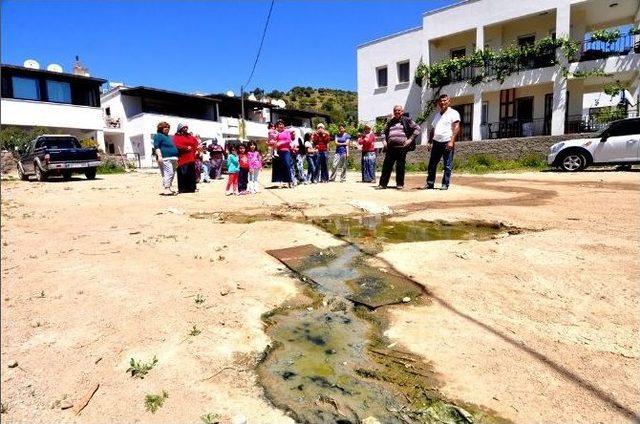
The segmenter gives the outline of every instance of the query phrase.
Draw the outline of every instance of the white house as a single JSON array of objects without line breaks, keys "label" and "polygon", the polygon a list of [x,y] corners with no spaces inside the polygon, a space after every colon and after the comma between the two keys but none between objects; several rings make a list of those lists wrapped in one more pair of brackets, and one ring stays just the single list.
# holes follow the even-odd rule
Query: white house
[{"label": "white house", "polygon": [[35,127],[48,127],[52,132],[71,134],[80,139],[93,138],[100,147],[104,147],[104,124],[100,102],[100,87],[106,80],[73,74],[2,64],[1,69],[2,92],[0,108],[2,112],[0,119],[2,126],[10,125],[29,129]]},{"label": "white house", "polygon": [[222,142],[223,138],[223,127],[218,118],[218,101],[207,97],[145,87],[132,87],[119,86],[102,95],[101,102],[108,128],[105,128],[105,149],[107,153],[121,155],[133,160],[143,167],[153,167],[152,147],[153,143],[152,138],[157,131],[158,122],[166,121],[171,125],[171,133],[175,132],[179,123],[188,124],[190,131],[200,136],[203,142],[215,138]]},{"label": "white house", "polygon": [[[223,146],[225,142],[240,139],[240,119],[242,106],[240,98],[223,95],[198,95],[182,93],[147,87],[133,87],[117,86],[102,95],[101,99],[107,128],[104,129],[105,147],[108,153],[122,155],[137,162],[142,167],[153,167],[154,163],[151,154],[152,138],[155,133],[159,122],[166,121],[171,125],[171,134],[175,131],[179,123],[187,124],[191,132],[198,135],[205,143],[215,138]],[[245,138],[251,140],[267,140],[267,123],[282,118],[289,125],[302,129],[311,127],[311,118],[317,116],[328,120],[328,115],[312,112],[277,108],[272,104],[249,100],[244,100],[245,115]]]},{"label": "white house", "polygon": [[[357,50],[359,121],[371,122],[390,114],[394,104],[401,104],[413,118],[422,111],[422,106],[436,94],[436,90],[426,84],[422,88],[413,81],[419,62],[431,65],[447,59],[466,56],[478,49],[498,50],[511,45],[528,45],[548,36],[561,38],[570,37],[579,43],[579,60],[565,65],[572,75],[599,69],[611,76],[563,77],[561,66],[549,64],[549,58],[541,56],[523,65],[522,70],[509,76],[500,84],[497,80],[470,83],[482,71],[471,67],[452,74],[440,91],[452,97],[452,105],[461,112],[464,139],[476,139],[549,134],[555,135],[585,130],[583,111],[583,95],[602,92],[604,83],[615,80],[619,81],[631,92],[635,105],[640,94],[640,37],[629,32],[640,20],[640,0],[547,0],[525,1],[503,0],[466,0],[447,7],[425,13],[420,27],[414,28],[360,45]],[[618,39],[609,43],[589,41],[592,31],[618,27],[621,33]]]}]

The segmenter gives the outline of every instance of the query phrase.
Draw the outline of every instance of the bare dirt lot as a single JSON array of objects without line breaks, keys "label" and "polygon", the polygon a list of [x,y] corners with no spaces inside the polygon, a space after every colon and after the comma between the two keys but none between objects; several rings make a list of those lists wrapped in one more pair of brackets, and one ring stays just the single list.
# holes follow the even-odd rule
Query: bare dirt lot
[{"label": "bare dirt lot", "polygon": [[[257,195],[224,197],[223,180],[201,185],[199,193],[169,197],[159,196],[160,176],[148,173],[103,176],[93,181],[83,180],[40,182],[2,181],[1,392],[3,422],[84,423],[198,423],[206,413],[218,414],[224,423],[242,414],[251,423],[281,423],[294,422],[266,399],[253,369],[269,341],[260,316],[301,294],[302,284],[265,251],[310,243],[322,248],[342,243],[317,227],[305,223],[273,220],[242,224],[189,217],[196,212],[290,213],[292,217],[360,213],[354,202],[389,207],[403,219],[499,221],[532,231],[487,241],[436,241],[385,245],[381,257],[429,289],[431,303],[390,306],[391,323],[385,335],[398,345],[425,358],[437,373],[441,392],[449,398],[488,408],[503,418],[522,423],[538,422],[631,423],[640,411],[640,315],[639,264],[640,172],[591,171],[577,174],[537,173],[455,176],[450,191],[419,191],[425,175],[410,176],[405,190],[374,190],[350,173],[347,182],[262,191]],[[149,363],[155,355],[159,361],[143,380],[127,374],[131,357]],[[164,389],[169,396],[155,414],[145,410],[145,394],[161,394]]]}]

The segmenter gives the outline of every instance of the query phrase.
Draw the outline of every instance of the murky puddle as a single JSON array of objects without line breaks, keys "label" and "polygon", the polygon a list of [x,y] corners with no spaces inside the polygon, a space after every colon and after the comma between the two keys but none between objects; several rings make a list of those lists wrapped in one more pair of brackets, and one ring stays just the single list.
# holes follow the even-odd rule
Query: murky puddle
[{"label": "murky puddle", "polygon": [[[440,222],[416,221],[393,222],[383,217],[336,217],[306,220],[349,243],[328,249],[320,249],[311,245],[268,251],[297,275],[307,286],[308,303],[275,309],[263,317],[267,327],[266,332],[274,342],[257,368],[258,376],[268,398],[298,422],[311,423],[439,423],[506,422],[492,412],[477,406],[445,399],[438,389],[439,384],[429,364],[418,356],[400,350],[382,335],[387,325],[383,306],[408,302],[412,304],[429,301],[422,297],[425,289],[373,254],[381,248],[382,243],[452,239],[488,239],[497,234],[516,231],[502,226],[478,222],[453,224]],[[219,221],[246,222],[254,218],[226,216]]]}]

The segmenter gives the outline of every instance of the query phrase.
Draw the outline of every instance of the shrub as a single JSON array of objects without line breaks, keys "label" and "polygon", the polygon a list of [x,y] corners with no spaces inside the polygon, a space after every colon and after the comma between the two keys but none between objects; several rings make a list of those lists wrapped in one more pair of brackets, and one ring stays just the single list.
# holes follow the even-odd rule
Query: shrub
[{"label": "shrub", "polygon": [[24,150],[28,143],[41,135],[53,133],[50,129],[45,127],[36,127],[30,130],[14,126],[3,126],[0,130],[0,148],[14,152],[17,150]]},{"label": "shrub", "polygon": [[125,173],[126,171],[120,159],[114,156],[104,156],[101,164],[97,168],[97,174],[112,174]]},{"label": "shrub", "polygon": [[93,148],[98,149],[99,147],[97,141],[92,138],[86,138],[79,141],[82,148]]}]

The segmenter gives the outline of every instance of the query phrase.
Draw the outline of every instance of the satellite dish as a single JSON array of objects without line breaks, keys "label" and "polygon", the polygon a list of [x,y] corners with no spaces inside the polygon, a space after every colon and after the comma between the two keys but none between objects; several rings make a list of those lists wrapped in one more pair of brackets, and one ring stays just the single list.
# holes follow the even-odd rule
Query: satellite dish
[{"label": "satellite dish", "polygon": [[234,97],[235,95],[233,91],[230,90],[226,92],[226,95],[230,97]]},{"label": "satellite dish", "polygon": [[52,63],[47,66],[47,70],[53,72],[61,73],[63,72],[63,68],[58,64]]},{"label": "satellite dish", "polygon": [[40,65],[37,61],[32,59],[29,59],[24,61],[23,66],[30,69],[40,69]]}]

